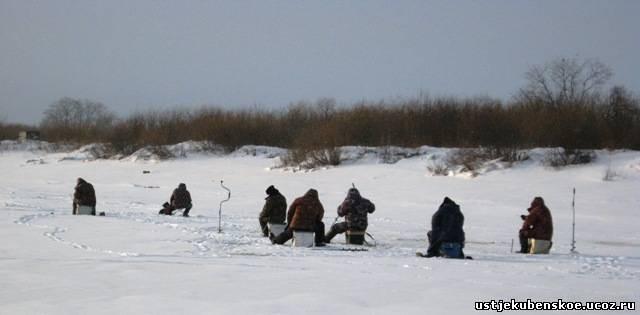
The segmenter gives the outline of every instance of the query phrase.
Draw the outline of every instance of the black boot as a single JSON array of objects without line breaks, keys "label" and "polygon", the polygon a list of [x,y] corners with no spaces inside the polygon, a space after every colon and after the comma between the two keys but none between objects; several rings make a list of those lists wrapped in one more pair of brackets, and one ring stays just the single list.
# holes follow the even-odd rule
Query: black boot
[{"label": "black boot", "polygon": [[522,253],[525,254],[529,253],[529,249],[528,238],[524,236],[520,235],[519,238],[521,249],[518,253]]},{"label": "black boot", "polygon": [[329,230],[329,232],[325,235],[324,239],[325,243],[330,243],[333,238],[338,234],[333,227]]}]

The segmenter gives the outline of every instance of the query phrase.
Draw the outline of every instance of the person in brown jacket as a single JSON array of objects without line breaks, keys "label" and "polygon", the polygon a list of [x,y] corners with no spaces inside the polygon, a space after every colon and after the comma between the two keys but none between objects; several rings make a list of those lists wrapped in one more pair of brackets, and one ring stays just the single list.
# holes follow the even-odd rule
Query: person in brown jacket
[{"label": "person in brown jacket", "polygon": [[318,192],[314,189],[309,189],[304,196],[297,198],[290,206],[287,215],[287,220],[288,224],[286,230],[275,237],[271,237],[272,242],[275,244],[283,244],[293,237],[293,231],[306,231],[315,232],[315,246],[324,246],[324,224],[322,220],[324,213],[324,209],[318,197]]},{"label": "person in brown jacket", "polygon": [[72,212],[74,215],[78,214],[78,206],[87,206],[92,207],[92,215],[96,215],[96,198],[95,191],[92,185],[81,178],[77,178],[77,184],[75,187]]},{"label": "person in brown jacket", "polygon": [[266,200],[262,210],[259,216],[259,222],[264,236],[267,237],[269,236],[269,232],[268,223],[277,224],[285,224],[287,207],[286,198],[272,185],[267,188],[266,193],[268,196],[264,199]]},{"label": "person in brown jacket", "polygon": [[530,247],[529,249],[528,239],[551,241],[553,232],[552,216],[542,197],[535,197],[531,203],[530,208],[527,209],[529,213],[528,215],[522,215],[521,217],[524,221],[519,233],[521,248],[520,253],[529,253]]}]

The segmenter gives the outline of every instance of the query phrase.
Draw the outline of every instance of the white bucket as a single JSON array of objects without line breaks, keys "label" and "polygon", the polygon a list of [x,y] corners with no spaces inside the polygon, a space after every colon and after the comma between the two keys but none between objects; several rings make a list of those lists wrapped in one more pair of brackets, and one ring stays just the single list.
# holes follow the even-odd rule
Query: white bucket
[{"label": "white bucket", "polygon": [[314,247],[314,242],[315,234],[314,232],[300,231],[293,231],[293,241],[292,246],[295,247]]},{"label": "white bucket", "polygon": [[93,213],[93,207],[89,206],[82,206],[82,205],[77,207],[77,215],[92,215]]},{"label": "white bucket", "polygon": [[282,224],[276,224],[268,223],[267,225],[270,233],[274,235],[275,236],[277,236],[283,232],[284,232],[286,225]]},{"label": "white bucket", "polygon": [[529,239],[530,249],[529,253],[532,254],[549,254],[549,253],[551,246],[551,241],[546,240],[542,240],[532,239],[533,238]]}]

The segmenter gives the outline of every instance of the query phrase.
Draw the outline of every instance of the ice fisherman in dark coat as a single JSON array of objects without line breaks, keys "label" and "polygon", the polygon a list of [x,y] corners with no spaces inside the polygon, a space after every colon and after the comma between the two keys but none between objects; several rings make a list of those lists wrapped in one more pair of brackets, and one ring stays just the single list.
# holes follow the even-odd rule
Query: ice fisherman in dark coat
[{"label": "ice fisherman in dark coat", "polygon": [[95,191],[93,185],[81,178],[77,178],[77,184],[75,187],[72,212],[74,215],[78,214],[78,206],[87,206],[92,207],[92,215],[96,215],[96,196]]},{"label": "ice fisherman in dark coat", "polygon": [[262,210],[259,216],[259,221],[263,235],[268,238],[269,232],[268,223],[277,224],[285,224],[287,207],[286,198],[272,185],[267,188],[266,192],[267,196],[265,199],[266,200]]},{"label": "ice fisherman in dark coat", "polygon": [[465,239],[465,234],[463,230],[464,220],[464,216],[461,211],[459,205],[446,196],[439,208],[432,217],[431,222],[431,231],[428,232],[429,246],[427,253],[427,257],[435,257],[437,256],[449,258],[464,258],[463,250]]}]

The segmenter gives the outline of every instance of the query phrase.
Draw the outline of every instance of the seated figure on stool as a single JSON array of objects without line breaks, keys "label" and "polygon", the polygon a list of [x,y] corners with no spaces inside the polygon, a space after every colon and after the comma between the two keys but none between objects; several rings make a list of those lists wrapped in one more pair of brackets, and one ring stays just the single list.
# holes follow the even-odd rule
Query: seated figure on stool
[{"label": "seated figure on stool", "polygon": [[[337,223],[332,225],[329,231],[325,236],[325,242],[328,243],[338,234],[347,232],[347,242],[360,245],[364,242],[364,235],[368,225],[367,215],[375,211],[375,205],[369,200],[362,197],[356,188],[351,188],[342,204],[337,209],[338,216],[345,217],[345,222]],[[354,236],[350,235],[351,232]]]},{"label": "seated figure on stool", "polygon": [[549,210],[546,206],[542,197],[535,197],[531,204],[530,208],[528,208],[529,214],[521,216],[524,221],[522,226],[519,232],[519,236],[521,247],[520,253],[541,254],[548,254],[552,245],[551,238],[552,240],[553,229],[552,218]]},{"label": "seated figure on stool", "polygon": [[[286,198],[272,185],[267,188],[266,193],[268,196],[264,199],[266,200],[262,210],[259,216],[259,221],[261,228],[264,237],[268,237],[271,229],[271,225],[277,226],[281,225],[284,227],[285,223],[287,206]],[[277,235],[283,231],[281,231],[276,233],[274,228],[273,233]]]},{"label": "seated figure on stool", "polygon": [[81,178],[77,178],[77,184],[75,187],[73,203],[72,207],[72,211],[73,215],[78,215],[82,214],[87,215],[96,215],[96,196],[95,191],[93,185]]},{"label": "seated figure on stool", "polygon": [[273,244],[283,244],[294,237],[294,231],[301,232],[315,233],[315,242],[315,246],[324,246],[324,224],[322,221],[324,210],[322,205],[318,197],[318,192],[314,189],[309,189],[304,196],[298,198],[291,204],[287,213],[287,220],[288,224],[285,231],[276,236],[269,235]]},{"label": "seated figure on stool", "polygon": [[446,196],[444,200],[432,217],[431,224],[431,229],[427,234],[429,245],[427,252],[426,257],[440,257],[465,259],[463,251],[465,240],[465,234],[463,228],[464,220],[464,216],[461,211],[459,205]]}]

